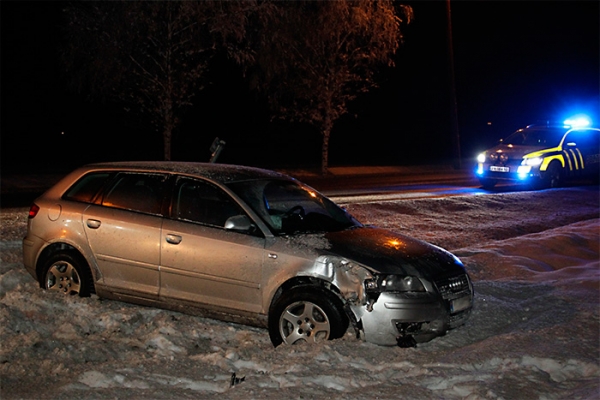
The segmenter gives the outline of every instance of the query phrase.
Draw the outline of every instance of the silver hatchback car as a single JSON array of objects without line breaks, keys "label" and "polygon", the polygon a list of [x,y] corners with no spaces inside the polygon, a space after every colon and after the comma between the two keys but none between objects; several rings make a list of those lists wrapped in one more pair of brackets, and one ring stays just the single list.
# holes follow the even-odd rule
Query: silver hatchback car
[{"label": "silver hatchback car", "polygon": [[27,236],[23,239],[24,266],[43,288],[70,295],[90,296],[93,292],[100,297],[165,308],[230,321],[266,327],[274,345],[301,341],[314,342],[342,337],[351,325],[358,337],[375,344],[409,346],[429,340],[465,323],[472,309],[473,299],[472,283],[460,259],[439,247],[390,231],[362,225],[344,210],[311,188],[288,176],[268,170],[230,165],[168,162],[125,162],[88,165],[74,171],[36,200],[30,209]]}]

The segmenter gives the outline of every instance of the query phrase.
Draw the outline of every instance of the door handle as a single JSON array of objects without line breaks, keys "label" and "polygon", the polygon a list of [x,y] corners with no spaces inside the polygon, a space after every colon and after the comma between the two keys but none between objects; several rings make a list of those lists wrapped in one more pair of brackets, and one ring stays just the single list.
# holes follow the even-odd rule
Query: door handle
[{"label": "door handle", "polygon": [[88,219],[87,222],[87,226],[91,229],[98,229],[101,225],[101,221],[93,219]]},{"label": "door handle", "polygon": [[181,243],[182,239],[182,237],[178,235],[168,234],[166,236],[166,241],[171,244],[177,245],[177,244]]}]

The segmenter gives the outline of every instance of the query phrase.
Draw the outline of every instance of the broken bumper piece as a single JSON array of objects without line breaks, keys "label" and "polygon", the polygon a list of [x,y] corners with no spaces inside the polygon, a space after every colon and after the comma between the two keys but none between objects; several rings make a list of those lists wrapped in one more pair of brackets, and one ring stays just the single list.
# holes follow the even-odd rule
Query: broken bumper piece
[{"label": "broken bumper piece", "polygon": [[368,342],[380,345],[412,347],[419,342],[426,342],[438,336],[444,335],[448,330],[461,325],[466,321],[470,312],[470,307],[452,314],[447,302],[441,301],[439,297],[428,294],[411,298],[394,293],[382,293],[374,304],[371,312],[367,311],[362,314],[361,322],[364,333],[364,339]]}]

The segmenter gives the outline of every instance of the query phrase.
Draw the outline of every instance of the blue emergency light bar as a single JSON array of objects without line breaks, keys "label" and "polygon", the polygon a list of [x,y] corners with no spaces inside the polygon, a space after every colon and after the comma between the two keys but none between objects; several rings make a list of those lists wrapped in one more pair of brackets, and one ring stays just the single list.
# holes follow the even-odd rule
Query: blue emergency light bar
[{"label": "blue emergency light bar", "polygon": [[590,126],[591,125],[591,121],[590,120],[587,116],[583,115],[578,115],[573,117],[572,117],[565,120],[564,124],[573,128]]}]

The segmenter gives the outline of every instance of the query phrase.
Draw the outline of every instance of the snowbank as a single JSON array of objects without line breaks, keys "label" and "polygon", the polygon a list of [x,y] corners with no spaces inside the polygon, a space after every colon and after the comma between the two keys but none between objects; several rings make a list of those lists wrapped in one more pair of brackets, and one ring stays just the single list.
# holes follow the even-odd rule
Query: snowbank
[{"label": "snowbank", "polygon": [[93,298],[64,297],[41,290],[22,266],[20,241],[25,232],[26,210],[11,210],[1,213],[0,318],[0,352],[1,398],[88,398],[212,398],[294,398],[529,399],[594,399],[600,397],[600,285],[599,194],[597,188],[572,188],[556,190],[422,200],[377,201],[366,204],[344,204],[361,221],[395,230],[441,245],[462,258],[475,282],[476,306],[467,325],[431,342],[407,349],[382,347],[358,341],[351,334],[327,344],[272,347],[265,330],[166,311]]}]

